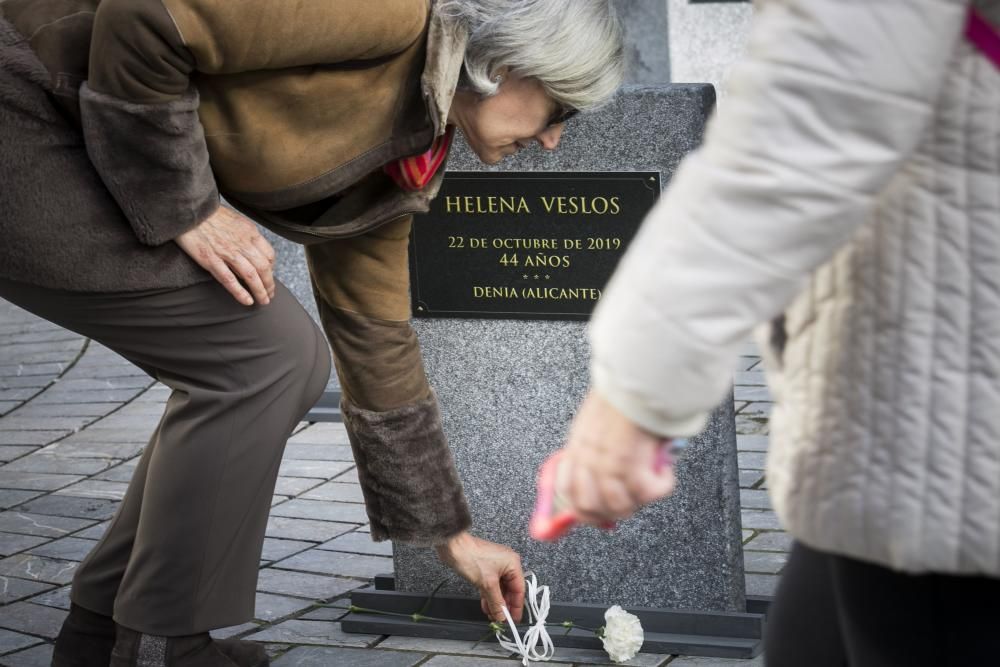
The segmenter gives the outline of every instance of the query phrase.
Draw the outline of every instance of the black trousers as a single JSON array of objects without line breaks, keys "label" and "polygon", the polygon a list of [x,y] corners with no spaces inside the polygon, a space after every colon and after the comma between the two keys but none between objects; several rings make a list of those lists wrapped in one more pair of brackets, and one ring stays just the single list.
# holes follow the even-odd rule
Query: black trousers
[{"label": "black trousers", "polygon": [[977,667],[1000,664],[1000,578],[939,575],[909,575],[850,558],[824,553],[796,542],[780,582],[768,622],[765,652],[767,667]]},{"label": "black trousers", "polygon": [[80,606],[114,618],[120,625],[149,634],[176,636],[244,623],[253,618],[259,563],[273,493],[286,440],[298,422],[322,394],[330,373],[330,356],[324,336],[288,290],[280,283],[269,306],[244,307],[212,279],[184,288],[138,292],[94,293],[53,290],[0,279],[0,296],[40,316],[101,343],[125,357],[173,390],[161,419],[141,457],[124,498],[102,538],[75,571],[70,599]]}]

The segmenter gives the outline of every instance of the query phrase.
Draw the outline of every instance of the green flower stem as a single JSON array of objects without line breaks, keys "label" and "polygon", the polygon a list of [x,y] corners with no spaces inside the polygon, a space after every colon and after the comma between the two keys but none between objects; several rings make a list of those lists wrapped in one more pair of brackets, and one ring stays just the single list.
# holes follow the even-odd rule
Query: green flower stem
[{"label": "green flower stem", "polygon": [[486,624],[479,622],[465,621],[432,617],[417,613],[409,614],[371,609],[352,605],[348,608],[350,612],[363,613],[403,618],[407,618],[415,622],[429,621],[472,626],[482,628]]},{"label": "green flower stem", "polygon": [[[487,624],[482,622],[466,621],[433,617],[418,613],[410,614],[372,609],[351,605],[348,611],[354,613],[363,613],[410,619],[415,622],[421,622],[425,621],[454,624],[483,628],[485,626],[495,632],[501,631],[506,627],[506,623],[494,622]],[[560,623],[546,623],[546,627],[558,627],[566,629],[579,629],[591,632],[600,638],[603,634],[603,628],[595,629],[568,621]],[[321,605],[331,607],[334,605]]]}]

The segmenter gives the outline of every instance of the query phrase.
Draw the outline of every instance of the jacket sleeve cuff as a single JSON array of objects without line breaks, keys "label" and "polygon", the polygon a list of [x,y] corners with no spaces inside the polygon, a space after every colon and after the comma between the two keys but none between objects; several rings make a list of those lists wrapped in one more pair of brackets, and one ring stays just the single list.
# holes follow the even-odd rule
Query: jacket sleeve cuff
[{"label": "jacket sleeve cuff", "polygon": [[388,539],[417,546],[436,546],[470,527],[472,522],[461,484],[443,430],[436,398],[431,398],[391,410],[378,412],[362,409],[344,400],[341,407],[354,454],[374,540],[381,541]]},{"label": "jacket sleeve cuff", "polygon": [[219,193],[210,167],[207,145],[197,112],[200,97],[193,87],[178,99],[160,103],[135,103],[92,90],[84,83],[80,98],[84,136],[88,154],[103,182],[126,216],[140,242],[153,246],[166,243],[209,217],[219,206]]},{"label": "jacket sleeve cuff", "polygon": [[688,415],[666,415],[659,406],[659,402],[644,400],[641,395],[624,387],[615,381],[613,375],[601,363],[591,362],[591,382],[593,389],[638,426],[661,437],[690,437],[698,434],[705,428],[710,416],[710,412],[699,412]]}]

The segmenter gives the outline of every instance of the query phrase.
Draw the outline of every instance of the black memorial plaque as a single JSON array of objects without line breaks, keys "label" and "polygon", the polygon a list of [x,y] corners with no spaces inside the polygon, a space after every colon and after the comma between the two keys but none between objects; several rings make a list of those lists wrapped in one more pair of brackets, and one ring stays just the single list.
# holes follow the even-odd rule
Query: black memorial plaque
[{"label": "black memorial plaque", "polygon": [[411,292],[415,317],[443,317],[587,320],[626,248],[661,192],[659,172],[448,172],[428,214],[415,219],[410,246]]}]

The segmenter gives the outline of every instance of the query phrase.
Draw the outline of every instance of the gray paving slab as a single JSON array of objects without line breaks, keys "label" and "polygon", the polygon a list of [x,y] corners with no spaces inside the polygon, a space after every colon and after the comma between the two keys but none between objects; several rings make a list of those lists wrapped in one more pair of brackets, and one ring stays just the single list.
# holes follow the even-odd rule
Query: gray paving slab
[{"label": "gray paving slab", "polygon": [[19,633],[4,629],[0,629],[0,654],[4,654],[20,650],[41,643],[43,640],[39,638]]},{"label": "gray paving slab", "polygon": [[258,577],[257,590],[263,592],[296,597],[312,600],[326,600],[346,593],[361,586],[360,582],[350,579],[269,568],[261,569]]},{"label": "gray paving slab", "polygon": [[739,470],[739,481],[741,489],[758,488],[764,478],[764,471],[760,470]]},{"label": "gray paving slab", "polygon": [[780,576],[772,574],[759,574],[749,573],[745,575],[747,594],[753,595],[774,596]]},{"label": "gray paving slab", "polygon": [[[0,605],[6,605],[35,595],[53,589],[55,585],[42,582],[25,580],[12,577],[0,576]],[[1,610],[6,607],[0,607]]]},{"label": "gray paving slab", "polygon": [[79,433],[52,445],[59,456],[85,458],[104,458],[116,460],[126,460],[138,456],[146,446],[150,433],[134,437],[128,442],[92,441],[83,441],[76,439],[80,434]]},{"label": "gray paving slab", "polygon": [[766,467],[766,454],[761,452],[749,452],[745,451],[738,453],[738,467],[741,469],[747,469],[764,470]]},{"label": "gray paving slab", "polygon": [[768,436],[752,435],[739,435],[737,438],[737,447],[739,451],[750,451],[767,452],[770,438]]},{"label": "gray paving slab", "polygon": [[5,376],[15,376],[19,377],[28,376],[45,376],[53,378],[61,374],[67,370],[68,363],[46,362],[33,363],[21,362],[15,363],[5,363],[0,366],[0,375]]},{"label": "gray paving slab", "polygon": [[23,551],[30,549],[49,542],[51,538],[47,537],[0,532],[0,556],[5,557]]},{"label": "gray paving slab", "polygon": [[50,494],[28,502],[22,506],[25,511],[35,514],[77,518],[98,521],[106,520],[112,517],[118,505],[118,501],[96,498],[79,497],[71,495]]},{"label": "gray paving slab", "polygon": [[782,528],[777,516],[773,511],[759,510],[741,510],[742,528],[764,530],[781,530]]},{"label": "gray paving slab", "polygon": [[27,601],[33,603],[57,608],[69,611],[71,603],[70,597],[71,585],[66,585],[59,588],[56,588],[36,596],[31,597]]},{"label": "gray paving slab", "polygon": [[273,564],[275,568],[368,579],[380,574],[391,572],[393,568],[392,558],[380,556],[376,556],[312,549]]},{"label": "gray paving slab", "polygon": [[364,499],[362,490],[360,484],[355,484],[336,482],[326,482],[321,485],[316,487],[305,493],[300,497],[310,500],[325,500],[356,503],[364,503]]},{"label": "gray paving slab", "polygon": [[15,577],[22,579],[61,585],[70,583],[79,562],[50,558],[24,553],[0,559],[0,576]]},{"label": "gray paving slab", "polygon": [[52,452],[42,449],[0,467],[0,471],[10,471],[40,473],[47,473],[92,475],[103,471],[116,463],[114,459],[98,458],[70,458],[59,456]]},{"label": "gray paving slab", "polygon": [[740,401],[754,402],[761,401],[772,401],[772,396],[767,386],[757,386],[741,385],[735,387],[734,396],[735,400]]},{"label": "gray paving slab", "polygon": [[320,445],[343,444],[349,444],[346,428],[341,423],[318,423],[313,424],[302,430],[295,433],[289,440],[289,444],[316,444]]},{"label": "gray paving slab", "polygon": [[46,430],[29,430],[7,431],[0,431],[0,446],[37,446],[46,445],[66,436],[70,434],[71,430],[64,430],[48,429]]},{"label": "gray paving slab", "polygon": [[347,608],[342,607],[324,606],[312,610],[303,614],[298,617],[302,620],[333,621],[339,621],[348,614]]},{"label": "gray paving slab", "polygon": [[264,630],[247,636],[246,638],[254,641],[333,646],[344,646],[364,648],[372,645],[382,637],[378,635],[344,633],[339,622],[321,621],[287,620],[270,627]]},{"label": "gray paving slab", "polygon": [[7,463],[27,455],[39,449],[39,447],[26,445],[22,446],[5,445],[0,447],[0,462]]},{"label": "gray paving slab", "polygon": [[85,477],[78,475],[68,475],[44,473],[29,473],[0,470],[0,488],[28,490],[53,491],[81,480]]},{"label": "gray paving slab", "polygon": [[750,660],[724,659],[716,658],[694,657],[679,657],[669,663],[669,667],[764,667],[765,663],[763,655]]},{"label": "gray paving slab", "polygon": [[744,568],[747,573],[772,574],[779,574],[788,560],[788,555],[782,552],[764,551],[766,552],[744,550]]},{"label": "gray paving slab", "polygon": [[353,667],[412,667],[419,664],[426,658],[426,654],[414,653],[406,653],[382,650],[367,650],[339,647],[300,646],[293,649],[272,662],[272,667],[330,667],[336,665],[349,665]]},{"label": "gray paving slab", "polygon": [[[48,432],[52,430],[75,431],[95,420],[91,417],[54,417],[43,420],[33,417],[20,417],[16,413],[0,419],[0,431],[14,432],[34,430]],[[33,401],[42,402],[44,394]]]},{"label": "gray paving slab", "polygon": [[299,496],[323,483],[319,479],[304,477],[278,477],[275,488],[275,494],[291,497]]},{"label": "gray paving slab", "polygon": [[747,544],[745,548],[759,551],[767,551],[788,552],[791,550],[793,539],[788,533],[781,531],[768,531],[766,532],[760,532]]},{"label": "gray paving slab", "polygon": [[99,499],[116,502],[123,499],[128,487],[128,483],[102,480],[87,479],[56,491],[56,495],[62,495],[75,496],[79,498]]},{"label": "gray paving slab", "polygon": [[214,630],[210,631],[210,635],[216,639],[225,639],[253,631],[258,629],[262,626],[253,622],[248,622],[243,624]]},{"label": "gray paving slab", "polygon": [[306,541],[274,538],[266,537],[263,546],[262,559],[269,561],[275,561],[316,546],[315,543]]},{"label": "gray paving slab", "polygon": [[647,653],[640,653],[631,660],[623,663],[613,663],[603,650],[588,649],[557,648],[556,659],[567,661],[579,665],[625,665],[629,667],[659,667],[669,662],[671,655],[666,655]]},{"label": "gray paving slab", "polygon": [[131,480],[139,460],[139,458],[135,457],[94,476],[94,479],[104,481],[122,482],[127,483]]},{"label": "gray paving slab", "polygon": [[748,417],[761,418],[767,418],[770,416],[774,406],[774,402],[764,401],[754,401],[739,411],[740,415]]},{"label": "gray paving slab", "polygon": [[51,607],[24,602],[16,602],[0,608],[0,628],[36,635],[50,639],[54,639],[57,635],[67,612]]},{"label": "gray paving slab", "polygon": [[271,508],[271,515],[305,519],[310,519],[360,524],[368,521],[364,506],[352,503],[344,503],[333,501],[326,501],[299,499],[294,499]]},{"label": "gray paving slab", "polygon": [[315,606],[315,602],[287,596],[258,592],[256,596],[254,617],[262,621],[271,622],[297,613]]},{"label": "gray paving slab", "polygon": [[289,442],[285,449],[284,458],[291,460],[319,460],[349,462],[354,463],[353,454],[349,445],[343,444],[304,444]]},{"label": "gray paving slab", "polygon": [[117,403],[121,404],[131,401],[141,393],[142,389],[101,389],[81,391],[63,388],[60,384],[55,384],[52,389],[47,390],[31,402],[39,405],[48,404],[79,403],[94,403],[98,402]]},{"label": "gray paving slab", "polygon": [[324,480],[336,477],[353,466],[350,462],[314,460],[302,460],[284,459],[281,464],[279,470],[279,476],[318,478]]},{"label": "gray paving slab", "polygon": [[334,481],[342,483],[360,484],[358,473],[356,467],[352,467],[352,468],[336,477]]},{"label": "gray paving slab", "polygon": [[52,658],[53,644],[40,644],[28,649],[0,657],[0,665],[4,665],[4,667],[50,667]]},{"label": "gray paving slab", "polygon": [[737,434],[748,435],[760,435],[767,434],[769,430],[768,422],[767,418],[751,417],[750,416],[737,414],[735,420]]},{"label": "gray paving slab", "polygon": [[38,556],[76,561],[82,561],[87,554],[96,546],[98,540],[84,539],[73,537],[66,537],[29,549],[27,553]]},{"label": "gray paving slab", "polygon": [[45,387],[53,380],[44,376],[0,376],[0,389],[33,389],[37,390]]},{"label": "gray paving slab", "polygon": [[20,505],[28,501],[41,496],[45,492],[37,491],[16,490],[8,489],[0,489],[0,510],[8,509]]},{"label": "gray paving slab", "polygon": [[7,402],[20,403],[30,398],[38,393],[41,389],[34,387],[23,387],[19,388],[0,388],[0,402],[7,403]]},{"label": "gray paving slab", "polygon": [[[518,664],[519,660],[512,658],[507,659],[489,658],[482,658],[466,656],[460,656],[441,655],[434,656],[427,662],[423,664],[429,667],[504,667],[513,663]],[[544,664],[556,667],[571,667],[571,663],[549,661]]]},{"label": "gray paving slab", "polygon": [[42,515],[16,510],[0,511],[0,531],[31,535],[54,537],[60,537],[92,525],[92,521],[82,519]]},{"label": "gray paving slab", "polygon": [[42,419],[47,419],[53,416],[70,417],[102,417],[119,408],[121,404],[116,402],[108,403],[70,403],[48,404],[36,404],[32,402],[19,409],[18,415],[22,417],[30,417]]},{"label": "gray paving slab", "polygon": [[[388,637],[378,645],[382,648],[409,651],[420,651],[432,654],[440,653],[472,656],[506,658],[510,656],[510,652],[504,649],[495,641],[485,641],[479,642],[473,641],[440,639],[417,637],[408,637],[396,635]],[[484,634],[488,628],[484,622]]]},{"label": "gray paving slab", "polygon": [[339,535],[355,529],[357,525],[350,523],[342,523],[277,516],[269,516],[265,534],[269,537],[282,538],[314,542],[325,542]]},{"label": "gray paving slab", "polygon": [[392,556],[392,545],[391,541],[374,542],[369,534],[352,532],[340,536],[318,546],[317,549],[380,556]]},{"label": "gray paving slab", "polygon": [[767,492],[762,490],[741,489],[740,494],[741,507],[745,509],[753,509],[772,510],[771,502]]},{"label": "gray paving slab", "polygon": [[96,524],[78,532],[73,533],[74,538],[75,537],[86,539],[99,539],[103,536],[110,521],[105,521],[100,523]]}]

